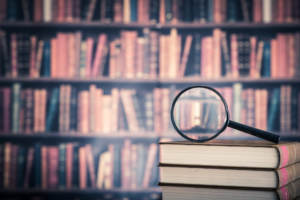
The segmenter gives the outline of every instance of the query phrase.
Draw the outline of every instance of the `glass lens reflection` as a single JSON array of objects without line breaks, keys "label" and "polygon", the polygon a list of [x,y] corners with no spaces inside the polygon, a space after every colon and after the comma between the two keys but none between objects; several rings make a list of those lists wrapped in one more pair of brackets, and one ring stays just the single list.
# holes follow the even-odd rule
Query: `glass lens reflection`
[{"label": "glass lens reflection", "polygon": [[195,139],[192,135],[196,136],[196,139],[206,139],[212,137],[222,129],[227,120],[227,115],[225,107],[221,98],[214,91],[204,88],[193,88],[188,90],[181,94],[176,103],[174,107],[174,117],[175,123],[178,129],[188,137]]}]

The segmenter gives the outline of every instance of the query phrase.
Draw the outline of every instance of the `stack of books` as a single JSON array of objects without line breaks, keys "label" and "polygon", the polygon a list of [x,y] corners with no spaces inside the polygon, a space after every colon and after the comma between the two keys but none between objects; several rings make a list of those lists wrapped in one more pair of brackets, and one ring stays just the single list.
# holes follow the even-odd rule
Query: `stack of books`
[{"label": "stack of books", "polygon": [[214,141],[206,143],[176,142],[160,142],[160,184],[162,191],[164,200],[170,200],[183,199],[187,200],[198,199],[231,199],[295,199],[300,196],[300,143],[294,142],[288,142],[275,145],[270,143],[258,141]]}]

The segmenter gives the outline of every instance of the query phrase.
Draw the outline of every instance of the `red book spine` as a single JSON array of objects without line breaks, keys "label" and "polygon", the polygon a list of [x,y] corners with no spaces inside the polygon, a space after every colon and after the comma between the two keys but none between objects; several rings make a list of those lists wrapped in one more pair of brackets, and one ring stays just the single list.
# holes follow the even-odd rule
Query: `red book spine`
[{"label": "red book spine", "polygon": [[253,21],[257,23],[263,22],[262,21],[262,0],[253,0]]},{"label": "red book spine", "polygon": [[34,152],[34,148],[30,147],[28,150],[27,154],[26,167],[25,171],[24,186],[26,188],[30,187],[29,186],[30,179],[32,166],[33,164]]},{"label": "red book spine", "polygon": [[[96,52],[92,69],[92,76],[96,77],[99,76],[99,72],[103,70],[99,68],[101,67],[100,66],[103,61],[102,61],[104,53],[104,49],[106,45],[107,39],[107,35],[105,34],[101,34],[100,36],[99,34],[97,48]],[[100,75],[102,75],[101,73]]]},{"label": "red book spine", "polygon": [[122,15],[123,16],[122,10],[123,12],[122,7],[122,0],[115,0],[114,3],[114,22],[115,22],[119,23],[123,21]]},{"label": "red book spine", "polygon": [[250,77],[253,77],[253,79],[256,75],[256,54],[257,38],[255,37],[250,37],[250,49],[251,47],[250,52]]},{"label": "red book spine", "polygon": [[6,18],[6,16],[7,12],[6,14],[7,8],[7,0],[1,0],[0,5],[0,22],[5,20]]},{"label": "red book spine", "polygon": [[4,150],[4,177],[3,184],[4,188],[7,188],[7,190],[10,186],[10,179],[11,171],[10,173],[11,167],[11,148],[12,144],[10,143],[5,143]]},{"label": "red book spine", "polygon": [[277,60],[278,60],[277,54],[278,42],[277,38],[271,40],[271,77],[274,78],[278,77],[278,64]]},{"label": "red book spine", "polygon": [[237,78],[239,76],[238,67],[239,67],[238,64],[238,45],[237,36],[236,34],[232,34],[231,37],[231,60],[232,74],[233,78]]},{"label": "red book spine", "polygon": [[94,39],[92,38],[88,38],[87,40],[87,44],[86,59],[86,77],[90,77],[91,75],[92,67],[91,69],[92,59],[93,51]]},{"label": "red book spine", "polygon": [[85,189],[87,186],[87,168],[86,164],[87,166],[86,158],[85,147],[80,147],[79,152],[79,188],[81,189]]},{"label": "red book spine", "polygon": [[73,0],[66,0],[66,21],[68,22],[72,22],[73,20],[73,5],[71,4],[75,3],[71,1]]},{"label": "red book spine", "polygon": [[73,144],[69,143],[70,144],[66,144],[66,187],[67,189],[71,189],[72,187],[73,165]]},{"label": "red book spine", "polygon": [[10,176],[10,188],[16,188],[17,184],[17,166],[18,162],[17,164],[18,154],[18,146],[16,145],[11,145],[11,158],[10,162],[11,160],[10,167],[11,167],[10,172],[11,173]]},{"label": "red book spine", "polygon": [[57,59],[57,46],[58,40],[56,38],[52,38],[54,39],[51,39],[51,71],[50,69],[51,73],[51,77],[54,78],[58,77],[57,70],[58,66],[57,61],[58,57]]},{"label": "red book spine", "polygon": [[3,89],[4,99],[4,104],[3,102],[4,108],[4,126],[3,131],[7,133],[10,131],[10,127],[11,121],[10,122],[11,116],[10,104],[11,100],[11,89],[9,88],[5,88]]},{"label": "red book spine", "polygon": [[47,168],[48,164],[48,148],[46,146],[42,146],[41,149],[41,174],[42,178],[41,176],[42,184],[42,189],[47,189],[48,187],[48,166]]},{"label": "red book spine", "polygon": [[284,0],[278,0],[277,3],[277,7],[278,5],[277,10],[277,22],[282,23],[284,22],[284,18],[285,14],[284,15],[285,8],[285,4]]},{"label": "red book spine", "polygon": [[214,6],[213,10],[214,22],[217,23],[221,23],[222,21],[222,0],[213,0],[213,6]]},{"label": "red book spine", "polygon": [[90,144],[89,144],[85,146],[85,150],[88,170],[90,175],[91,183],[91,185],[94,189],[96,186],[96,179],[95,174],[96,176],[93,157],[92,150],[92,148]]},{"label": "red book spine", "polygon": [[43,18],[43,0],[34,0],[34,21],[37,22],[41,22]]},{"label": "red book spine", "polygon": [[11,34],[11,71],[12,69],[11,74],[11,75],[14,79],[15,78],[18,76],[18,72],[17,67],[18,69],[17,62],[18,64],[17,49],[17,36],[14,32],[14,34]]},{"label": "red book spine", "polygon": [[59,155],[59,151],[58,147],[56,147],[50,146],[52,147],[48,147],[48,156],[49,160],[48,161],[48,188],[56,188],[58,185],[58,173]]},{"label": "red book spine", "polygon": [[213,45],[212,49],[213,53],[213,65],[212,76],[210,77],[217,78],[221,77],[221,37],[222,33],[220,29],[215,29],[213,32]]},{"label": "red book spine", "polygon": [[58,6],[57,11],[57,20],[58,22],[62,22],[64,21],[65,11],[65,0],[57,0],[57,8]]}]

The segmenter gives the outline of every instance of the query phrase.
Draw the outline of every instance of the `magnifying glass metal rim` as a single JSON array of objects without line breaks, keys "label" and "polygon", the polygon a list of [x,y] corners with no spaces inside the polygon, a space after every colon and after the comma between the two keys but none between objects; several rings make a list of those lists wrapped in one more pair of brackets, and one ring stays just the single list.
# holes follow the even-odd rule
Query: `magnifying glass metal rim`
[{"label": "magnifying glass metal rim", "polygon": [[[186,88],[178,93],[176,97],[174,99],[172,103],[170,112],[171,118],[171,122],[176,131],[184,138],[190,141],[195,142],[201,143],[204,142],[211,140],[215,138],[224,131],[227,127],[229,123],[229,113],[227,104],[225,100],[219,92],[213,88],[212,88],[208,86],[200,85],[202,86],[193,86]],[[180,130],[177,126],[175,122],[174,116],[174,112],[175,104],[182,94],[188,90],[194,89],[195,88],[201,88],[205,89],[210,90],[220,97],[225,108],[226,114],[226,121],[221,129],[211,137],[204,139],[199,139],[199,140],[188,137],[184,134]]]}]

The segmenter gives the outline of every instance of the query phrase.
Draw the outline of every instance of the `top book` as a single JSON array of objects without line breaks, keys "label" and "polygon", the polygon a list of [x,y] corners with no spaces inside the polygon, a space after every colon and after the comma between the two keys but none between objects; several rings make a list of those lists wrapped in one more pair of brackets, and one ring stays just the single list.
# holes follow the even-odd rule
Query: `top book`
[{"label": "top book", "polygon": [[300,143],[296,142],[288,142],[277,144],[261,141],[243,141],[216,140],[204,143],[194,143],[186,141],[182,142],[160,142],[160,164],[179,165],[203,166],[226,167],[251,168],[256,168],[277,169],[300,162]]}]

